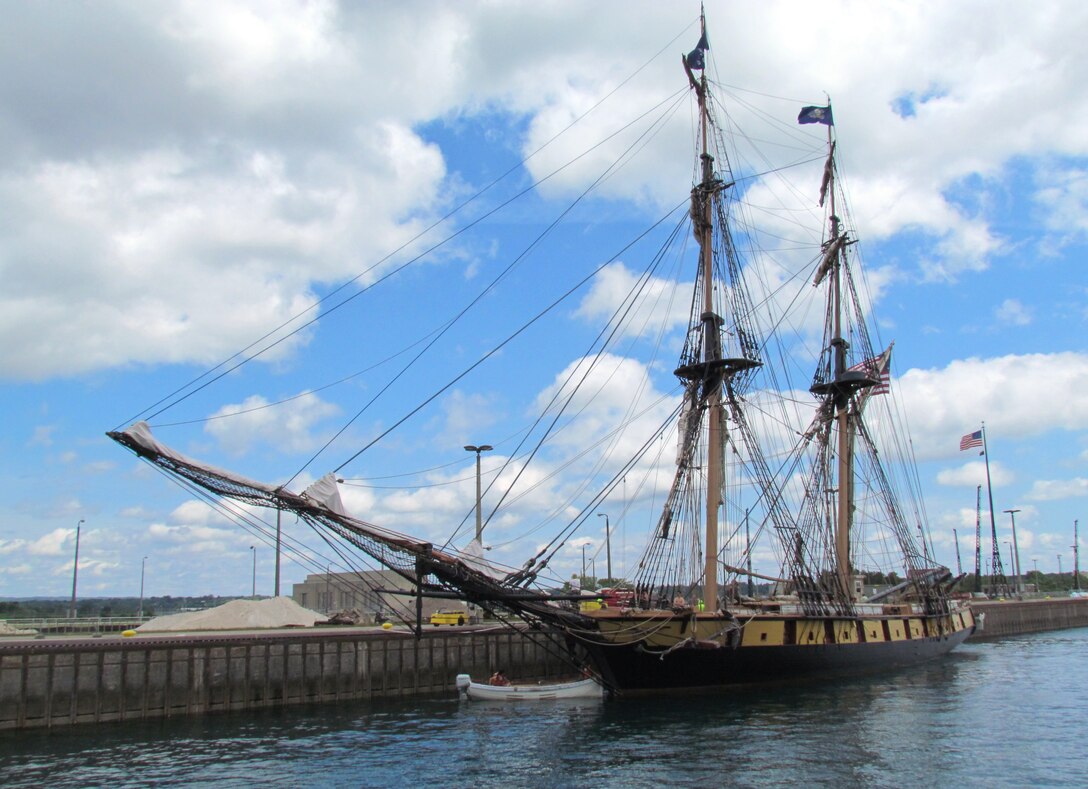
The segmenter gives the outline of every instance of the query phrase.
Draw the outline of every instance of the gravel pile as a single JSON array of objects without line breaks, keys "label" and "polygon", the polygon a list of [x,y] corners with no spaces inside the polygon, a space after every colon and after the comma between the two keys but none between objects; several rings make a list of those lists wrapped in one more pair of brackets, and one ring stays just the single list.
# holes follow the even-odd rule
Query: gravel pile
[{"label": "gravel pile", "polygon": [[235,600],[211,609],[156,617],[136,628],[140,632],[163,632],[278,628],[294,626],[312,627],[315,622],[327,620],[327,616],[304,608],[288,597],[281,596],[258,601],[246,600]]}]

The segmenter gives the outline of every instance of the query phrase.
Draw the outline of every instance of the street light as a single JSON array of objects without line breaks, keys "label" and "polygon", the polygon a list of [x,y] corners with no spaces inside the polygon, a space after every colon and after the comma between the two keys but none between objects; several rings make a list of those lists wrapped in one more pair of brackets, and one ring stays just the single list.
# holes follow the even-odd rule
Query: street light
[{"label": "street light", "polygon": [[331,613],[331,564],[327,564],[326,577],[325,613]]},{"label": "street light", "polygon": [[610,582],[613,579],[612,570],[610,548],[610,537],[609,516],[605,513],[598,513],[597,517],[605,517],[606,521],[605,533],[606,541],[606,551],[607,577]]},{"label": "street light", "polygon": [[480,446],[468,445],[463,446],[466,451],[475,452],[476,456],[476,526],[475,539],[482,544],[482,522],[481,499],[482,495],[481,490],[481,453],[485,451],[490,451],[494,448],[490,445],[485,444]]},{"label": "street light", "polygon": [[147,556],[143,556],[141,564],[140,598],[139,604],[138,619],[142,619],[143,613],[145,569]]},{"label": "street light", "polygon": [[1014,570],[1016,577],[1016,583],[1017,591],[1022,591],[1021,586],[1021,572],[1018,549],[1018,543],[1016,534],[1015,519],[1015,513],[1019,512],[1019,509],[1009,509],[1004,511],[1010,515],[1012,526],[1013,558]]},{"label": "street light", "polygon": [[1035,583],[1035,591],[1037,595],[1041,590],[1041,578],[1039,574],[1037,562],[1038,562],[1038,558],[1034,556],[1032,560],[1034,565]]},{"label": "street light", "polygon": [[1072,546],[1074,554],[1073,588],[1078,591],[1080,590],[1080,577],[1079,554],[1079,535],[1078,526],[1079,520],[1074,520],[1074,543]]},{"label": "street light", "polygon": [[[1013,557],[1013,546],[1011,541],[1004,541],[1004,543],[1008,548],[1010,560],[1010,566],[1015,574],[1015,561]],[[1018,592],[1018,587],[1014,578],[1014,582],[1012,588],[1012,592],[1014,593]]]},{"label": "street light", "polygon": [[584,583],[586,576],[586,564],[585,555],[586,545],[585,543],[581,546],[582,552],[582,573],[581,571],[582,582]]},{"label": "street light", "polygon": [[280,594],[281,548],[282,533],[281,528],[281,517],[282,511],[280,507],[277,507],[276,536],[275,561],[274,596],[278,598]]},{"label": "street light", "polygon": [[69,612],[69,618],[73,620],[76,616],[77,585],[79,547],[81,526],[86,520],[80,519],[77,524],[77,529],[75,543],[75,553],[73,571],[72,597]]},{"label": "street light", "polygon": [[250,549],[252,553],[252,586],[251,597],[256,598],[255,590],[256,568],[256,557],[255,546],[250,545]]}]

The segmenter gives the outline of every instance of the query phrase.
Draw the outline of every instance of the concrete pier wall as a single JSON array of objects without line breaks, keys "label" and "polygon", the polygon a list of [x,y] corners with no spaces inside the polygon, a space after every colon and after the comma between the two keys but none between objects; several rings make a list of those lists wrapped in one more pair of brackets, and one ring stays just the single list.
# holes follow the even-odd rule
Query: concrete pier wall
[{"label": "concrete pier wall", "polygon": [[985,614],[984,626],[971,637],[972,641],[991,639],[1014,635],[1088,626],[1088,598],[1060,598],[1039,600],[978,602],[971,604],[977,619],[979,614]]},{"label": "concrete pier wall", "polygon": [[0,643],[0,729],[16,729],[206,713],[302,703],[452,693],[456,674],[465,672],[484,679],[499,666],[518,678],[545,678],[569,675],[571,669],[556,653],[521,634],[505,630],[469,632],[452,630],[425,633],[421,641],[402,633],[325,630],[232,635],[108,637],[100,639],[5,640]]}]

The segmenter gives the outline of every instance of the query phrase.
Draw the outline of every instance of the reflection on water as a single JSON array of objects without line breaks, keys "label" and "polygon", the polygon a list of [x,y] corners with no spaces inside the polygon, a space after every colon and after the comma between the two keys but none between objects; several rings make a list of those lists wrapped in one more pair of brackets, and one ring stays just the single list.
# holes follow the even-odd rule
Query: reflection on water
[{"label": "reflection on water", "polygon": [[1088,697],[1088,671],[1078,654],[1088,645],[1088,630],[1077,629],[966,646],[946,659],[911,670],[812,687],[795,683],[709,695],[612,701],[579,700],[527,703],[468,703],[449,698],[326,706],[0,735],[0,783],[6,786],[124,786],[213,784],[217,786],[386,786],[418,783],[433,786],[633,787],[700,783],[736,786],[835,784],[896,787],[953,784],[1080,786],[1088,749],[1077,732]]}]

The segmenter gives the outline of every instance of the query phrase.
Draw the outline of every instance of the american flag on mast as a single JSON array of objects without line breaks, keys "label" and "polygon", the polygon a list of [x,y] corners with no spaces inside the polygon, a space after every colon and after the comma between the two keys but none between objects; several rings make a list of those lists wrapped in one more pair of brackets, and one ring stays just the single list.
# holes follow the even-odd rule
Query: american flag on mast
[{"label": "american flag on mast", "polygon": [[879,383],[867,390],[867,394],[872,395],[887,394],[890,390],[890,358],[894,341],[885,351],[875,358],[865,360],[848,368],[850,372],[864,372],[879,379]]},{"label": "american flag on mast", "polygon": [[982,429],[972,433],[966,434],[961,438],[959,447],[960,451],[975,447],[983,447]]}]

